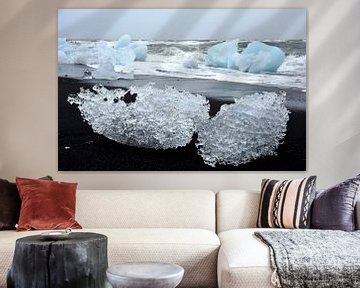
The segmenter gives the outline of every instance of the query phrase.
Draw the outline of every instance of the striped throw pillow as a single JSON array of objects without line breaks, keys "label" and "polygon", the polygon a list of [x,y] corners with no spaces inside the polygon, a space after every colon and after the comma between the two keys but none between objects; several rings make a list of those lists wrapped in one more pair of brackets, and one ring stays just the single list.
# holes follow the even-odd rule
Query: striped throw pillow
[{"label": "striped throw pillow", "polygon": [[257,223],[257,227],[268,228],[286,228],[290,229],[297,228],[308,228],[310,224],[310,207],[315,195],[315,190],[316,176],[311,176],[302,179],[286,180],[282,181],[267,179],[263,179],[261,187],[261,195]]}]

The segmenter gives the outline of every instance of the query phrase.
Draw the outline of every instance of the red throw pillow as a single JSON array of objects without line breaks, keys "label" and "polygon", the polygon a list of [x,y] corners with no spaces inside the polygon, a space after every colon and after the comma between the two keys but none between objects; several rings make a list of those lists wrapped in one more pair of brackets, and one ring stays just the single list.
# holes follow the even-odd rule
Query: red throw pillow
[{"label": "red throw pillow", "polygon": [[[4,179],[0,179],[0,230],[15,230],[15,226],[18,222],[20,211],[21,204],[21,200],[19,194],[16,184],[8,181]],[[48,180],[52,180],[52,176],[46,176],[38,179]]]},{"label": "red throw pillow", "polygon": [[76,205],[75,198],[77,183],[69,183],[45,180],[37,180],[17,177],[16,182],[22,202],[21,207],[17,231],[31,230],[52,229],[82,228],[79,223],[75,220],[75,207]]}]

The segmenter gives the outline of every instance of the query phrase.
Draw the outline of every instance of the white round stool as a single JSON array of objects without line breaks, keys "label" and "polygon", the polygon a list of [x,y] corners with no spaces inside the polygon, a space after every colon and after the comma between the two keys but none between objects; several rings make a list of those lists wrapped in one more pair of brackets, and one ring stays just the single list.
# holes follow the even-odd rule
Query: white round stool
[{"label": "white round stool", "polygon": [[108,280],[114,288],[174,288],[179,285],[183,277],[184,269],[178,265],[169,263],[153,262],[135,262],[129,263],[119,264],[109,267],[106,272]]}]

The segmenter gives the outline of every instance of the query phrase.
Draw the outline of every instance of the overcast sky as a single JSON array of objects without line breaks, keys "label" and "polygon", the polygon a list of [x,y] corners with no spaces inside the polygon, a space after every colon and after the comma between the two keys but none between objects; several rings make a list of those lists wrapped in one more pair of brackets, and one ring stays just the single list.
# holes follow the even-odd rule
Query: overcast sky
[{"label": "overcast sky", "polygon": [[114,40],[125,34],[131,35],[132,39],[151,40],[225,40],[238,38],[244,40],[273,40],[306,39],[306,9],[301,9],[58,9],[58,36],[70,39],[91,39]]}]

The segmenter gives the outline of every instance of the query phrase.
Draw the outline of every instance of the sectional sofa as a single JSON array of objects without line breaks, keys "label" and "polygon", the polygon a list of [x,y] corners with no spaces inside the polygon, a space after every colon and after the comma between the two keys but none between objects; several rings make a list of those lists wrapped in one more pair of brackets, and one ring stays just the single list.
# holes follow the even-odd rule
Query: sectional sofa
[{"label": "sectional sofa", "polygon": [[[76,218],[83,227],[83,231],[97,232],[108,236],[108,255],[109,265],[122,262],[145,261],[162,261],[175,263],[184,267],[185,271],[184,277],[180,287],[218,287],[222,288],[251,287],[273,287],[270,280],[271,272],[268,247],[253,236],[255,229],[260,193],[255,191],[227,190],[216,193],[206,190],[77,190],[77,197]],[[45,231],[16,232],[12,231],[0,231],[0,288],[6,287],[6,277],[7,269],[11,265],[16,239],[25,236],[37,234]],[[357,205],[358,213],[358,223],[360,223],[360,205]]]}]

